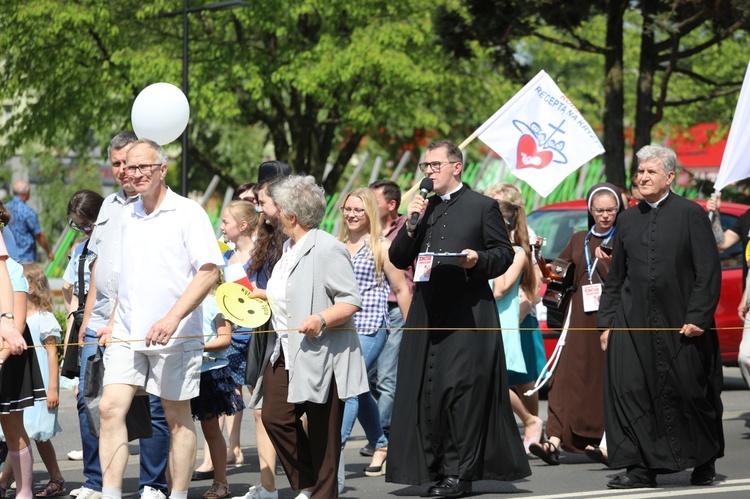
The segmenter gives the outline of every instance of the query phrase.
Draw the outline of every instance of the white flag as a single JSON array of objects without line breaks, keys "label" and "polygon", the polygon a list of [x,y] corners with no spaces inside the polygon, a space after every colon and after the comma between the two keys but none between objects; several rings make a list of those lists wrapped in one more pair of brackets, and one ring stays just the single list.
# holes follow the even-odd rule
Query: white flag
[{"label": "white flag", "polygon": [[516,177],[526,182],[543,197],[547,196],[569,175],[589,160],[605,151],[594,131],[572,103],[544,71],[540,71],[531,81],[477,130],[474,135],[501,156]]},{"label": "white flag", "polygon": [[745,76],[738,101],[721,164],[714,186],[715,191],[719,191],[727,185],[750,177],[750,63]]}]

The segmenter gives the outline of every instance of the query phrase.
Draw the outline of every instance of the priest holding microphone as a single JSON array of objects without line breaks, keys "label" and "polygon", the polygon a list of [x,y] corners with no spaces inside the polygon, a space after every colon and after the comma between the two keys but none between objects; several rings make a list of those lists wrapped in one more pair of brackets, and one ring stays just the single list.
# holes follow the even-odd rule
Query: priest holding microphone
[{"label": "priest holding microphone", "polygon": [[471,493],[472,482],[478,480],[516,480],[531,474],[519,432],[511,410],[500,325],[489,281],[505,272],[512,262],[514,255],[498,205],[494,200],[473,191],[462,183],[463,158],[460,148],[447,140],[430,143],[420,168],[431,182],[435,195],[425,200],[429,187],[427,180],[407,208],[408,219],[392,243],[388,255],[395,266],[402,269],[414,264],[414,297],[405,326],[399,359],[398,378],[393,411],[387,481],[414,485],[435,482],[426,493],[433,497],[459,497]]}]

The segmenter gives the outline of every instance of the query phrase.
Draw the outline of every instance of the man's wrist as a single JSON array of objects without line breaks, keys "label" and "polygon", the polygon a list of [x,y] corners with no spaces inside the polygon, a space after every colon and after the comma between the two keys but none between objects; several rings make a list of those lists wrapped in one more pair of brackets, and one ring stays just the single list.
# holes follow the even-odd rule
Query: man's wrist
[{"label": "man's wrist", "polygon": [[325,318],[322,313],[317,313],[318,317],[320,318],[321,324],[320,332],[322,332],[326,329],[327,325]]}]

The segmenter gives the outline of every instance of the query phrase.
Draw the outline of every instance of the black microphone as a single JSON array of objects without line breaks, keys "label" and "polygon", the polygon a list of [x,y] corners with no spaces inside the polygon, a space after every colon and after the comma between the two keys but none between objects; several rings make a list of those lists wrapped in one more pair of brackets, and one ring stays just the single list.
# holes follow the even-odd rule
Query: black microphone
[{"label": "black microphone", "polygon": [[[434,186],[432,178],[424,178],[420,184],[419,191],[419,195],[424,198],[432,191]],[[416,226],[418,221],[419,216],[419,212],[413,212],[409,220],[409,224],[412,226]]]}]

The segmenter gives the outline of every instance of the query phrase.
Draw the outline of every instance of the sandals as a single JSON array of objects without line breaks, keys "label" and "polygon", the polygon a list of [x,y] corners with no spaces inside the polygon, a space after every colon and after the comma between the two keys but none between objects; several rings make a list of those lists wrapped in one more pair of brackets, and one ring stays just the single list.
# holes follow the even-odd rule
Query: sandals
[{"label": "sandals", "polygon": [[211,488],[202,495],[202,499],[223,499],[227,497],[231,494],[227,483],[218,482],[214,480]]},{"label": "sandals", "polygon": [[560,452],[558,447],[550,441],[546,441],[541,443],[531,443],[528,450],[534,455],[542,460],[549,465],[559,465],[559,456]]},{"label": "sandals", "polygon": [[595,462],[608,466],[608,459],[605,455],[603,450],[598,446],[588,446],[584,451],[585,455],[590,459]]},{"label": "sandals", "polygon": [[529,451],[530,453],[529,448],[532,443],[538,443],[542,442],[543,436],[543,420],[536,416],[532,416],[534,417],[536,430],[531,437],[524,435],[524,439],[523,441],[525,450],[528,455]]},{"label": "sandals", "polygon": [[46,486],[42,489],[38,490],[35,494],[36,497],[52,497],[66,495],[65,483],[64,479],[51,478]]}]

